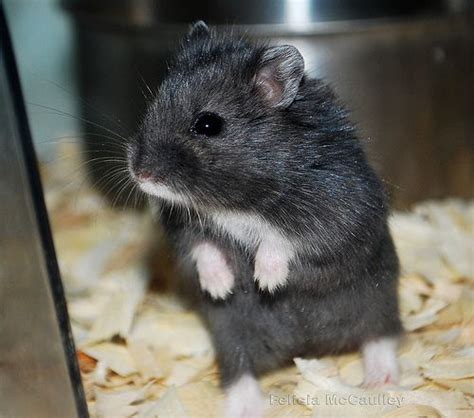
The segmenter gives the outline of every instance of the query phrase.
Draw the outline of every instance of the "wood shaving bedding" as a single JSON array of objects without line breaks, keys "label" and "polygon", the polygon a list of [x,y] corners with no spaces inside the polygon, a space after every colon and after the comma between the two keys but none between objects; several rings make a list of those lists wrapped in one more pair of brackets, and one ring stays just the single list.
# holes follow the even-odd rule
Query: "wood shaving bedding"
[{"label": "wood shaving bedding", "polygon": [[[155,289],[149,278],[158,274],[163,281],[167,254],[162,252],[155,256],[153,272],[149,271],[149,254],[155,229],[150,216],[111,208],[82,181],[78,187],[70,187],[70,180],[58,174],[62,168],[51,166],[44,170],[46,197],[50,213],[87,400],[92,417],[221,417],[223,395],[218,385],[218,373],[210,338],[199,317],[171,293]],[[260,380],[268,401],[267,417],[403,417],[407,416],[452,417],[473,416],[474,394],[474,201],[451,200],[423,202],[409,212],[395,212],[391,218],[390,226],[401,261],[402,271],[399,288],[401,315],[407,333],[399,349],[401,376],[399,385],[374,392],[361,389],[363,370],[360,356],[356,353],[317,359],[294,359],[294,366],[271,373]]]}]

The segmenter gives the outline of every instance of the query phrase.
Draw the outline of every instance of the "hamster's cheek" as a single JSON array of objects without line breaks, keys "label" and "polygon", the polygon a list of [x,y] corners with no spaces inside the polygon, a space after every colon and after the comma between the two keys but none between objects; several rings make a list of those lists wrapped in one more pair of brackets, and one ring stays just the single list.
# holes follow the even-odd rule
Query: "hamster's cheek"
[{"label": "hamster's cheek", "polygon": [[209,293],[213,299],[225,299],[228,295],[232,293],[232,289],[234,285],[234,275],[229,266],[222,251],[211,242],[203,241],[193,248],[191,256],[196,263],[196,267],[198,272],[201,289]]}]

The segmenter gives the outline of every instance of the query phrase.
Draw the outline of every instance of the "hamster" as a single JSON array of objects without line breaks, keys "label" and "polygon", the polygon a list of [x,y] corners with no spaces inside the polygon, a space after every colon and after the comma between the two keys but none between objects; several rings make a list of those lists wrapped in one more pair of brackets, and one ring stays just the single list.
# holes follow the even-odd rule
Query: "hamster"
[{"label": "hamster", "polygon": [[402,332],[397,297],[399,262],[387,224],[388,206],[380,181],[370,166],[347,112],[324,81],[305,76],[303,57],[294,46],[273,46],[211,30],[201,21],[194,25],[185,39],[129,147],[128,158],[131,176],[159,207],[163,226],[174,249],[185,279],[199,301],[199,307],[213,338],[223,386],[227,394],[226,414],[230,417],[255,417],[263,414],[264,400],[256,378],[289,362],[296,356],[319,356],[360,349],[364,360],[366,387],[397,382],[398,370],[396,357],[397,341]]}]

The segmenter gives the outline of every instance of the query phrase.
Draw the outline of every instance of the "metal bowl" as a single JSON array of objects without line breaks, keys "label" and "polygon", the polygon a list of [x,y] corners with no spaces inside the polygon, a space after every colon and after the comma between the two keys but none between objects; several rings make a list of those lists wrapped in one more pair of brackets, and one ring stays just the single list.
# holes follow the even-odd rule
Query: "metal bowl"
[{"label": "metal bowl", "polygon": [[[275,42],[292,44],[300,49],[305,59],[307,71],[311,76],[324,78],[333,85],[342,100],[352,111],[353,117],[367,146],[370,158],[384,180],[395,207],[405,207],[419,200],[449,196],[472,197],[473,138],[474,120],[471,115],[474,93],[474,15],[469,1],[381,1],[319,0],[209,1],[107,1],[97,2],[77,0],[65,3],[75,18],[80,65],[79,70],[82,94],[86,100],[122,121],[124,136],[131,135],[147,103],[141,90],[156,89],[165,72],[167,58],[191,22],[202,18],[224,29],[231,23],[255,37],[263,37]],[[110,167],[102,166],[90,170],[94,179],[103,178]],[[85,106],[83,112],[85,119],[97,119],[97,112]],[[86,136],[86,148],[97,148],[97,140]]]}]

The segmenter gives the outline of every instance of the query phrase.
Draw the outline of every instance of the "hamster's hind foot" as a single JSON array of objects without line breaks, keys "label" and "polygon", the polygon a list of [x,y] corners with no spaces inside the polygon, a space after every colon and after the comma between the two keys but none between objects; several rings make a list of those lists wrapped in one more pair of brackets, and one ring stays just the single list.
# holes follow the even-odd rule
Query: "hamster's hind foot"
[{"label": "hamster's hind foot", "polygon": [[244,374],[226,390],[227,396],[225,406],[225,418],[260,418],[264,415],[265,404],[263,396],[256,378],[249,374]]},{"label": "hamster's hind foot", "polygon": [[368,389],[372,389],[380,387],[384,385],[393,385],[398,383],[399,373],[397,358],[397,353],[398,339],[395,337],[383,337],[370,341],[364,344],[362,348],[362,352],[365,376],[363,386]]}]

